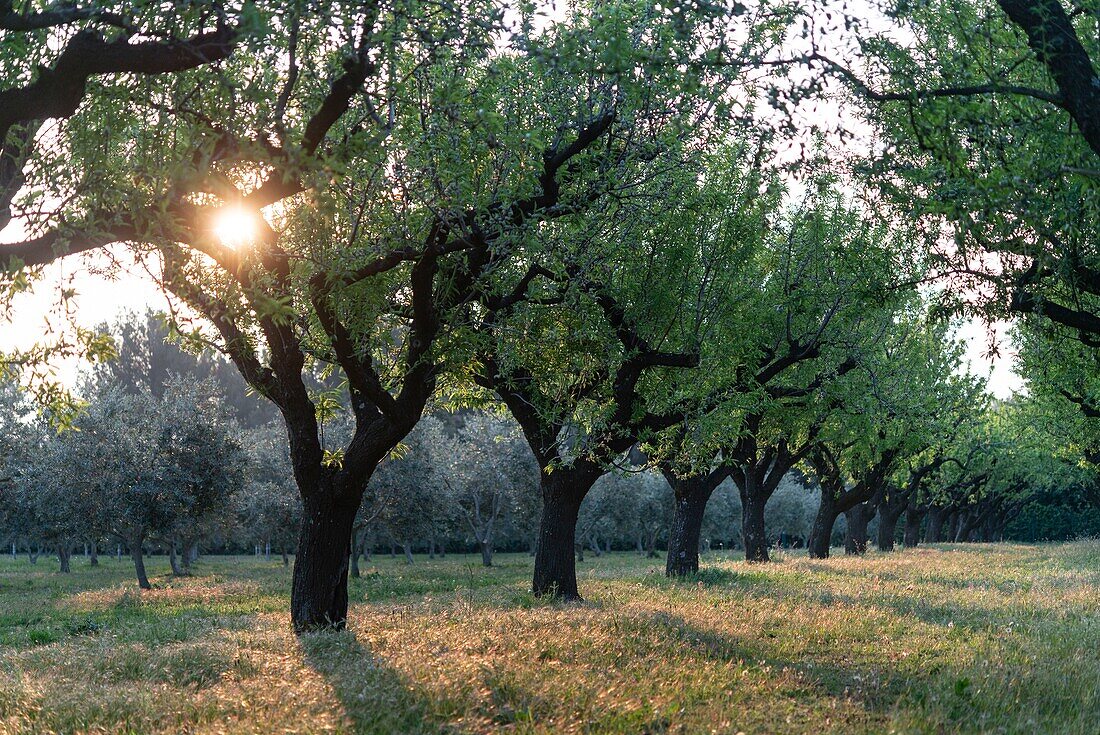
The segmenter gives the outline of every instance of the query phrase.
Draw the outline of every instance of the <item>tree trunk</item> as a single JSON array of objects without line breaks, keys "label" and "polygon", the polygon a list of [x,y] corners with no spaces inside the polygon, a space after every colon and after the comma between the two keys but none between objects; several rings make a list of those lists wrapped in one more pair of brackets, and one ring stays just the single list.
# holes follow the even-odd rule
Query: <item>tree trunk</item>
[{"label": "tree trunk", "polygon": [[956,537],[956,541],[961,542],[969,542],[973,540],[973,533],[981,521],[981,514],[976,510],[971,510],[962,515],[959,524],[959,528]]},{"label": "tree trunk", "polygon": [[143,558],[143,538],[139,536],[134,538],[130,539],[129,544],[131,557],[134,563],[137,580],[140,588],[144,590],[152,589],[147,576]]},{"label": "tree trunk", "polygon": [[325,628],[343,629],[346,625],[348,602],[348,565],[353,523],[359,501],[341,503],[335,499],[331,488],[322,488],[315,493],[303,494],[303,516],[292,576],[291,612],[294,629],[298,633]]},{"label": "tree trunk", "polygon": [[406,563],[407,564],[414,564],[414,559],[410,543],[402,543],[402,547]]},{"label": "tree trunk", "polygon": [[832,531],[838,515],[835,505],[835,500],[830,492],[822,487],[821,494],[821,501],[818,509],[807,545],[809,558],[825,559],[829,557],[830,553]]},{"label": "tree trunk", "polygon": [[928,522],[925,534],[926,543],[939,543],[942,539],[943,527],[947,513],[946,509],[934,506],[928,509]]},{"label": "tree trunk", "polygon": [[169,560],[173,576],[186,576],[186,572],[180,564],[177,552],[177,543],[174,539],[169,546]]},{"label": "tree trunk", "polygon": [[40,548],[28,544],[28,558],[31,564],[37,564],[39,553],[40,555]]},{"label": "tree trunk", "polygon": [[435,560],[435,543],[434,538],[429,538],[428,547],[428,556],[429,560]]},{"label": "tree trunk", "polygon": [[[714,489],[705,477],[677,478],[666,473],[666,477],[672,485],[675,496],[675,506],[674,517],[669,531],[668,550],[666,558],[666,575],[670,577],[681,577],[699,572],[699,551],[701,528],[707,504]],[[639,551],[641,551],[641,539],[639,539]]]},{"label": "tree trunk", "polygon": [[185,540],[182,544],[180,559],[180,565],[184,575],[191,576],[191,565],[197,556],[197,542],[193,540]]},{"label": "tree trunk", "polygon": [[[350,576],[356,579],[360,578],[361,574],[359,564],[359,553],[360,533],[353,531],[349,552],[350,566]],[[285,551],[284,556],[285,559]]]},{"label": "tree trunk", "polygon": [[536,596],[550,596],[566,600],[580,600],[576,577],[576,565],[574,553],[576,545],[576,526],[581,502],[599,475],[598,471],[579,471],[574,468],[558,468],[551,473],[543,472],[540,481],[543,498],[543,509],[533,572],[532,590]]},{"label": "tree trunk", "polygon": [[91,541],[89,547],[89,566],[99,566],[97,543],[96,541]]},{"label": "tree trunk", "polygon": [[914,548],[918,546],[920,538],[921,522],[926,511],[922,510],[918,505],[910,505],[907,509],[905,516],[905,522],[903,536],[903,544],[905,548]]},{"label": "tree trunk", "polygon": [[894,551],[895,545],[897,524],[900,519],[903,509],[896,509],[888,507],[884,504],[879,510],[879,524],[877,538],[877,544],[879,551]]},{"label": "tree trunk", "polygon": [[70,565],[71,550],[67,542],[63,542],[58,545],[58,549],[57,549],[60,568],[60,573],[71,573]]},{"label": "tree trunk", "polygon": [[741,489],[742,505],[742,538],[745,549],[745,557],[748,562],[757,563],[768,562],[770,559],[765,527],[765,508],[768,498],[762,497],[753,487],[751,483]]},{"label": "tree trunk", "polygon": [[483,567],[491,567],[492,565],[493,552],[491,542],[488,540],[484,540],[480,542],[480,548]]},{"label": "tree trunk", "polygon": [[284,567],[289,567],[289,559],[285,542],[281,546],[281,553],[282,563]]},{"label": "tree trunk", "polygon": [[956,511],[951,513],[948,518],[946,525],[947,529],[947,540],[950,542],[956,542],[959,531],[960,523],[959,523],[961,513]]},{"label": "tree trunk", "polygon": [[847,523],[847,531],[845,541],[845,553],[849,555],[862,555],[866,553],[868,545],[868,525],[871,513],[865,503],[858,503],[845,512]]}]

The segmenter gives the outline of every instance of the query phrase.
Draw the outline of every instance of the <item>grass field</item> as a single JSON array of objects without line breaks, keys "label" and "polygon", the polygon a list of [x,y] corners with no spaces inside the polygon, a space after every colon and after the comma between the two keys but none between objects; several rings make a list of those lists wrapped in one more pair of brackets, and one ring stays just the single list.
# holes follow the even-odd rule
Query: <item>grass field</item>
[{"label": "grass field", "polygon": [[726,555],[710,555],[700,576],[682,583],[663,578],[663,563],[623,553],[579,564],[584,604],[558,605],[535,600],[526,591],[531,561],[526,555],[501,555],[494,569],[482,569],[474,555],[414,563],[378,558],[352,586],[351,630],[296,638],[289,632],[287,569],[249,557],[202,559],[193,578],[172,579],[162,558],[150,563],[155,590],[139,594],[127,563],[106,559],[97,570],[75,557],[73,574],[59,575],[54,559],[0,561],[0,733],[480,733],[484,732],[741,733],[981,732],[1095,734],[1100,731],[1100,541],[1051,546],[995,545],[941,546],[887,555],[814,561],[792,554],[768,566],[749,566]]}]

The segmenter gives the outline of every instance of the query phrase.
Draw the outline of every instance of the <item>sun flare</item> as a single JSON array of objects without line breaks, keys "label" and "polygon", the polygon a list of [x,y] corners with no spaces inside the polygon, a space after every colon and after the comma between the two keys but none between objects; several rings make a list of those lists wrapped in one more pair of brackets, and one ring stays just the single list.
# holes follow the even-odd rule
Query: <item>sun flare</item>
[{"label": "sun flare", "polygon": [[219,212],[214,227],[214,232],[218,239],[227,247],[236,248],[249,244],[256,238],[257,226],[255,215],[237,207],[228,207]]}]

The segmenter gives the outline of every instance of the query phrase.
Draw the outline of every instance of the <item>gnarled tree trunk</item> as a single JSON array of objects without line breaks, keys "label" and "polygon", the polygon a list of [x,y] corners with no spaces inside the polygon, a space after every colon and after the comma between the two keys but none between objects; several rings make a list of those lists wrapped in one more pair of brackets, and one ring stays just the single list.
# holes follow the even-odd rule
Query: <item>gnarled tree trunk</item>
[{"label": "gnarled tree trunk", "polygon": [[177,543],[174,539],[169,546],[169,558],[171,570],[173,575],[178,577],[187,575],[186,570],[181,566],[177,551]]},{"label": "gnarled tree trunk", "polygon": [[[361,577],[360,567],[358,562],[359,556],[360,534],[353,531],[349,553],[350,565],[350,576],[357,579]],[[284,552],[284,560],[285,558],[285,550]]]},{"label": "gnarled tree trunk", "polygon": [[767,497],[760,497],[758,493],[741,489],[742,505],[742,538],[745,549],[745,559],[750,562],[768,562],[770,559],[765,527],[765,510]]},{"label": "gnarled tree trunk", "polygon": [[897,526],[903,512],[904,508],[889,507],[884,504],[879,509],[879,524],[877,534],[877,546],[880,551],[892,551],[895,549]]},{"label": "gnarled tree trunk", "polygon": [[580,600],[576,577],[576,562],[574,554],[576,546],[576,526],[581,502],[599,476],[599,471],[567,467],[541,473],[541,487],[543,498],[543,509],[536,551],[532,584],[532,590],[536,596],[551,596],[566,600]]},{"label": "gnarled tree trunk", "polygon": [[348,601],[347,583],[352,526],[360,498],[343,499],[330,487],[328,492],[320,491],[303,493],[303,516],[292,578],[291,611],[294,628],[298,633],[313,629],[328,628],[343,629],[346,624]]},{"label": "gnarled tree trunk", "polygon": [[675,513],[669,533],[668,550],[666,558],[666,575],[670,577],[680,577],[698,572],[701,529],[707,503],[724,475],[719,476],[716,472],[709,476],[705,475],[684,478],[678,477],[667,469],[664,473],[674,491],[675,503]]}]

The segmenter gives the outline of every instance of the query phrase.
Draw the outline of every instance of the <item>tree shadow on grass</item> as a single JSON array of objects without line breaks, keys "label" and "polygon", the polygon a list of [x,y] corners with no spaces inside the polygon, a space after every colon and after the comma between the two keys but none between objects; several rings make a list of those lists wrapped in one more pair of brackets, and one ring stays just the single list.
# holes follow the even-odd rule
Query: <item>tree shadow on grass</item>
[{"label": "tree shadow on grass", "polygon": [[670,656],[676,651],[690,650],[694,654],[717,663],[739,662],[740,666],[763,677],[774,676],[774,672],[796,672],[799,683],[784,696],[812,707],[814,698],[830,703],[830,708],[842,703],[857,706],[881,724],[885,721],[913,688],[924,688],[932,684],[927,678],[896,670],[885,663],[854,663],[847,657],[835,655],[826,657],[814,656],[795,657],[780,655],[775,644],[783,634],[761,629],[756,637],[742,637],[703,627],[669,611],[653,611],[638,622],[638,626],[655,626],[661,630]]},{"label": "tree shadow on grass", "polygon": [[357,734],[366,735],[398,733],[409,734],[481,732],[481,729],[468,729],[455,723],[460,714],[459,703],[432,694],[404,677],[381,657],[360,642],[354,632],[329,630],[302,635],[299,640],[305,663],[329,683]]}]

